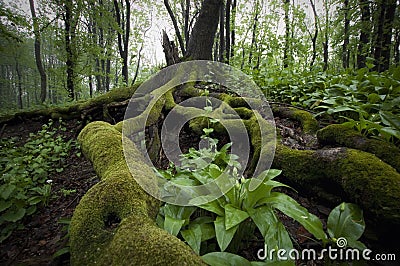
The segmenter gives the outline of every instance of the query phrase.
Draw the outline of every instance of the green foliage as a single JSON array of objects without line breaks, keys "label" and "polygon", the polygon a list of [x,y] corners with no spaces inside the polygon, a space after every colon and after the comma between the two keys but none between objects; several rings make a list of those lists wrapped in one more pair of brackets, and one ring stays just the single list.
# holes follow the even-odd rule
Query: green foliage
[{"label": "green foliage", "polygon": [[[214,181],[221,175],[228,175],[230,180],[234,181],[234,186],[219,198],[207,203],[201,203],[204,196],[192,199],[189,203],[194,206],[179,206],[167,204],[161,207],[157,220],[158,225],[173,235],[180,237],[187,242],[198,255],[217,250],[209,240],[216,241],[221,252],[203,256],[206,262],[210,262],[215,256],[220,256],[218,260],[210,265],[227,265],[224,261],[232,260],[238,263],[245,260],[238,256],[224,251],[236,253],[249,235],[254,235],[256,227],[262,235],[267,250],[293,249],[292,241],[285,227],[276,215],[278,211],[297,221],[317,239],[324,245],[336,242],[338,238],[345,237],[348,242],[348,246],[364,250],[364,245],[358,241],[365,228],[362,212],[355,204],[342,203],[331,212],[328,221],[328,237],[324,231],[322,223],[319,218],[309,212],[292,198],[281,192],[276,191],[277,187],[288,187],[273,179],[281,173],[281,171],[272,169],[262,172],[256,179],[246,179],[237,173],[241,166],[237,161],[238,157],[228,153],[230,143],[217,150],[217,140],[204,135],[201,137],[209,142],[209,146],[198,150],[191,148],[187,154],[182,155],[180,167],[171,165],[167,170],[157,170],[158,175],[178,184],[190,186],[196,186]],[[216,182],[222,192],[227,183]],[[258,182],[254,190],[249,189],[251,182]],[[273,262],[279,262],[277,257],[273,257]]]},{"label": "green foliage", "polygon": [[273,76],[268,78],[263,81],[263,88],[268,97],[276,101],[281,101],[313,110],[317,112],[316,116],[322,118],[330,116],[357,130],[367,136],[371,136],[375,137],[396,143],[400,143],[400,121],[399,117],[400,113],[400,67],[392,69],[390,72],[382,73],[371,72],[367,69],[363,69],[353,72],[346,72],[338,74],[318,73],[310,72],[298,73],[289,71],[280,76]]},{"label": "green foliage", "polygon": [[327,223],[328,233],[333,240],[336,241],[340,238],[345,238],[347,242],[347,246],[361,250],[366,249],[365,245],[358,240],[362,235],[365,229],[365,224],[362,211],[357,205],[348,203],[342,203],[331,211]]},{"label": "green foliage", "polygon": [[38,204],[47,205],[51,195],[51,174],[55,172],[59,172],[63,171],[62,161],[67,155],[71,147],[71,140],[67,141],[60,135],[56,132],[65,130],[61,121],[57,128],[51,119],[48,124],[43,125],[41,130],[35,134],[31,133],[29,138],[23,146],[17,146],[16,139],[0,139],[0,152],[0,224],[3,228],[0,237],[0,242],[6,239],[15,229],[22,228],[22,219],[26,216],[32,215],[36,210]]}]

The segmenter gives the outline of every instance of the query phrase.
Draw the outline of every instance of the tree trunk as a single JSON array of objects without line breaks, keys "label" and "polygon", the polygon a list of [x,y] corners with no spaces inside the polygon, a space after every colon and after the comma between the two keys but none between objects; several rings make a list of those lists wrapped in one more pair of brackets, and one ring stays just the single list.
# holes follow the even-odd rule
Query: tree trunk
[{"label": "tree trunk", "polygon": [[343,9],[344,13],[344,37],[342,49],[342,64],[344,69],[349,68],[349,53],[348,49],[349,41],[349,24],[350,26],[349,13],[350,8],[349,5],[349,0],[344,0],[344,5]]},{"label": "tree trunk", "polygon": [[66,0],[64,8],[65,8],[65,18],[64,16],[65,24],[65,45],[66,53],[67,59],[66,57],[67,77],[67,85],[68,97],[72,100],[74,100],[75,95],[74,80],[74,76],[75,60],[73,44],[72,43],[75,35],[74,28],[72,24],[73,14],[72,15],[73,0]]},{"label": "tree trunk", "polygon": [[231,52],[231,57],[235,56],[234,55],[236,41],[235,38],[236,37],[235,34],[236,34],[235,29],[236,16],[237,0],[233,0],[231,14],[232,12],[231,18],[232,16],[231,36],[231,49],[230,54]]},{"label": "tree trunk", "polygon": [[197,19],[193,28],[192,33],[190,37],[185,57],[189,59],[196,60],[202,59],[207,60],[212,60],[212,50],[214,42],[214,38],[217,30],[219,19],[220,6],[224,4],[222,0],[204,0]]},{"label": "tree trunk", "polygon": [[313,11],[314,19],[314,23],[315,29],[314,34],[312,37],[312,58],[310,64],[310,68],[312,68],[315,62],[317,52],[316,49],[316,43],[318,36],[319,30],[318,19],[318,15],[316,11],[315,2],[314,4],[313,0],[310,0],[310,3]]},{"label": "tree trunk", "polygon": [[226,28],[225,35],[225,39],[226,37],[225,44],[225,63],[229,64],[231,51],[231,29],[230,25],[231,17],[231,8],[232,0],[227,0],[226,7],[225,19],[226,23],[225,30]]},{"label": "tree trunk", "polygon": [[249,66],[251,67],[253,57],[253,53],[254,47],[258,46],[257,45],[256,41],[257,33],[258,22],[259,10],[259,1],[257,0],[255,4],[255,11],[253,27],[252,37],[249,54],[249,58],[248,63],[249,61]]},{"label": "tree trunk", "polygon": [[370,41],[371,27],[371,21],[370,23],[371,15],[369,1],[367,0],[359,0],[359,6],[361,13],[361,20],[360,35],[357,52],[357,67],[358,69],[366,67],[366,58],[369,50],[368,47]]},{"label": "tree trunk", "polygon": [[23,105],[22,94],[23,94],[22,89],[22,77],[20,68],[19,63],[17,58],[15,66],[17,75],[17,91],[18,89],[17,98],[18,108],[23,109]]},{"label": "tree trunk", "polygon": [[285,41],[283,59],[283,67],[286,68],[289,66],[289,55],[288,55],[290,52],[290,31],[289,16],[290,0],[284,0],[284,9],[285,13],[284,17],[285,25]]},{"label": "tree trunk", "polygon": [[379,70],[381,72],[389,69],[390,65],[391,53],[392,44],[393,26],[395,18],[396,8],[396,4],[397,0],[387,0],[386,4],[385,13],[383,31],[382,48],[382,52],[381,54],[382,58],[382,62],[380,67]]},{"label": "tree trunk", "polygon": [[[124,17],[121,11],[119,4],[117,0],[114,0],[114,4],[116,15],[116,20],[119,27],[122,32],[118,31],[117,36],[118,34],[118,47],[121,59],[122,59],[122,74],[124,83],[128,86],[128,50],[129,46],[130,26],[130,14],[131,16],[130,7],[130,0],[125,0],[125,7],[126,11]],[[123,8],[123,4],[121,0],[121,5]]]},{"label": "tree trunk", "polygon": [[323,67],[323,71],[326,71],[328,68],[329,51],[328,53],[329,46],[329,37],[328,33],[329,25],[329,10],[327,0],[324,0],[325,14],[325,31],[323,45],[323,58],[324,62]]},{"label": "tree trunk", "polygon": [[394,64],[399,65],[400,61],[400,29],[397,29],[395,33],[395,36],[394,41],[395,39],[394,46]]},{"label": "tree trunk", "polygon": [[166,32],[163,29],[163,37],[162,35],[163,40],[162,44],[164,53],[165,55],[167,66],[169,66],[180,62],[179,56],[178,54],[178,50],[173,41],[170,41],[168,36]]},{"label": "tree trunk", "polygon": [[225,14],[224,9],[224,5],[221,5],[220,8],[220,12],[219,19],[220,17],[219,26],[219,62],[223,62],[224,61],[225,45],[224,26],[224,18]]},{"label": "tree trunk", "polygon": [[164,0],[164,4],[173,23],[173,24],[175,31],[176,36],[177,34],[178,41],[183,55],[184,53],[185,55],[185,47],[180,30],[179,29],[177,21],[175,16],[171,8],[168,0]]},{"label": "tree trunk", "polygon": [[34,47],[35,51],[35,59],[38,71],[39,71],[41,83],[41,87],[40,100],[42,104],[46,99],[47,87],[47,78],[43,65],[41,57],[41,39],[40,34],[39,27],[35,11],[34,2],[33,0],[29,0],[31,13],[33,22],[34,33],[35,37]]}]

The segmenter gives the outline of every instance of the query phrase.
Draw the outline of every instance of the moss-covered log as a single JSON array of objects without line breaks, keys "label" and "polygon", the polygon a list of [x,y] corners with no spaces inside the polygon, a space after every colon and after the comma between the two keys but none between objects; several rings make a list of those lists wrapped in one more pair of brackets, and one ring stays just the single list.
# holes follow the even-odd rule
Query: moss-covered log
[{"label": "moss-covered log", "polygon": [[373,154],[385,162],[393,166],[400,174],[400,149],[394,145],[389,143],[374,139],[369,139],[365,137],[358,132],[346,126],[339,124],[331,125],[324,128],[317,132],[317,136],[320,143],[324,145],[328,145],[343,146],[360,150],[368,152]]},{"label": "moss-covered log", "polygon": [[[89,190],[75,210],[70,227],[71,265],[203,265],[201,259],[186,245],[178,239],[156,226],[155,219],[160,203],[142,190],[129,170],[125,162],[122,146],[122,134],[107,122],[94,122],[85,127],[78,137],[84,153],[92,162],[96,172],[101,181]],[[153,178],[154,173],[145,163],[138,150],[133,145],[130,154],[136,154],[133,164],[138,164],[134,174]]]}]

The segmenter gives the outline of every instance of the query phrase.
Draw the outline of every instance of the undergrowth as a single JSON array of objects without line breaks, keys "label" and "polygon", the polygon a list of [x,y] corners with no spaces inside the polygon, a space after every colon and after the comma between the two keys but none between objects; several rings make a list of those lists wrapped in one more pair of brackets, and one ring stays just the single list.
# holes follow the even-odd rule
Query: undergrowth
[{"label": "undergrowth", "polygon": [[2,229],[0,233],[0,243],[9,237],[14,230],[23,228],[23,218],[34,214],[39,205],[47,205],[51,196],[51,191],[52,183],[51,174],[57,172],[63,172],[63,161],[72,147],[72,140],[67,140],[58,132],[67,131],[60,119],[58,126],[55,126],[54,121],[50,120],[36,133],[31,133],[27,141],[22,145],[18,146],[17,139],[13,138],[5,139],[0,139],[0,224]]}]

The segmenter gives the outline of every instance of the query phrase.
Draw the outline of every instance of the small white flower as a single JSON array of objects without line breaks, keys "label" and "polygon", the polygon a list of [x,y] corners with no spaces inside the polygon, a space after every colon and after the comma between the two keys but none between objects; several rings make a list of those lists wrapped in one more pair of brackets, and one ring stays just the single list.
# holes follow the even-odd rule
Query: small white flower
[{"label": "small white flower", "polygon": [[50,184],[54,181],[50,179],[49,179],[45,181],[47,182],[46,183]]}]

